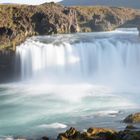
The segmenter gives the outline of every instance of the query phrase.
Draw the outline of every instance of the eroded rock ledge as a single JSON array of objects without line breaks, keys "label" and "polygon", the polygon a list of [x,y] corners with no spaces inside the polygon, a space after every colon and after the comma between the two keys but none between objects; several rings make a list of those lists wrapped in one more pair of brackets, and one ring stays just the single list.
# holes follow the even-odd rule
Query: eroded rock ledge
[{"label": "eroded rock ledge", "polygon": [[38,6],[24,5],[0,5],[0,50],[15,50],[17,45],[23,42],[28,37],[35,35],[45,35],[54,34],[82,32],[101,31],[109,31],[121,26],[128,27],[132,26],[137,27],[140,22],[140,11],[126,8],[106,7],[64,7],[64,6],[53,3],[46,3]]}]

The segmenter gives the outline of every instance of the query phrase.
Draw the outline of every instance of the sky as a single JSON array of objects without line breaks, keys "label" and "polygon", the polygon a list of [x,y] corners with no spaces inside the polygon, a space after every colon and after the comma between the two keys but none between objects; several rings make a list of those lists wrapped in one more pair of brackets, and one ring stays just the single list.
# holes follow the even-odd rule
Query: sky
[{"label": "sky", "polygon": [[50,1],[58,2],[62,0],[0,0],[0,3],[14,3],[27,4],[33,4],[31,5],[41,4],[47,2],[52,2]]}]

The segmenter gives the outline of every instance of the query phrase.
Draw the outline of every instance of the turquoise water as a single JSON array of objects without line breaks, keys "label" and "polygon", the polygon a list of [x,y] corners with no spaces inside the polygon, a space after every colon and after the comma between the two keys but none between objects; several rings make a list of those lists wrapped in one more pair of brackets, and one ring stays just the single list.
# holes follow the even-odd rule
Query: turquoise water
[{"label": "turquoise water", "polygon": [[97,33],[81,34],[35,37],[27,40],[27,41],[17,48],[17,60],[20,56],[21,62],[21,80],[18,82],[9,83],[0,85],[0,138],[5,139],[8,137],[14,137],[19,136],[34,138],[40,137],[46,135],[54,138],[58,133],[63,131],[72,126],[82,130],[92,126],[93,127],[108,127],[120,130],[127,126],[121,122],[129,113],[139,111],[140,103],[139,99],[140,95],[139,81],[140,75],[139,71],[140,69],[140,41],[138,37],[138,33],[136,29],[122,29],[113,32],[105,33]]},{"label": "turquoise water", "polygon": [[[38,137],[43,135],[56,136],[57,133],[63,131],[71,126],[78,128],[81,130],[90,126],[100,126],[109,127],[117,129],[123,129],[126,125],[119,122],[124,118],[125,114],[126,115],[134,109],[138,108],[139,103],[136,96],[132,101],[132,93],[126,92],[128,93],[117,91],[119,92],[114,91],[110,88],[85,84],[71,85],[55,85],[46,86],[19,84],[15,84],[5,85],[1,86],[0,103],[0,132],[1,136],[17,136]],[[139,97],[139,93],[134,94]]]}]

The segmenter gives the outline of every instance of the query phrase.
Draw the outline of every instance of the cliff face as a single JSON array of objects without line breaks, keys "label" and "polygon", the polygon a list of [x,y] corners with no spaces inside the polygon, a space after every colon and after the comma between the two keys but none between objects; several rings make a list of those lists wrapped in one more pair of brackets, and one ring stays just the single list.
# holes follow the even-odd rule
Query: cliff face
[{"label": "cliff face", "polygon": [[79,23],[80,29],[82,32],[89,31],[110,31],[118,27],[137,27],[140,22],[140,19],[136,21],[136,18],[140,17],[140,11],[132,9],[126,8],[108,7],[77,7],[75,8],[77,11],[77,15]]},{"label": "cliff face", "polygon": [[63,7],[64,6],[57,5],[53,3],[48,3],[50,4],[45,4],[37,6],[17,5],[1,5],[0,8],[0,49],[10,49],[15,50],[15,46],[24,41],[27,37],[35,35],[46,35],[56,33],[65,33],[76,32],[77,30],[77,26],[76,11],[72,9]]},{"label": "cliff face", "polygon": [[[24,41],[27,37],[35,35],[44,35],[62,33],[87,32],[96,31],[106,31],[113,30],[113,29],[125,24],[128,25],[127,21],[133,21],[136,17],[140,16],[140,12],[132,9],[123,8],[95,7],[64,7],[64,6],[53,3],[46,3],[38,6],[18,5],[0,5],[0,50],[8,49],[9,50],[15,50],[16,48],[15,46],[19,44]],[[136,22],[131,23],[134,25],[135,23]],[[140,19],[138,22],[139,23]]]}]

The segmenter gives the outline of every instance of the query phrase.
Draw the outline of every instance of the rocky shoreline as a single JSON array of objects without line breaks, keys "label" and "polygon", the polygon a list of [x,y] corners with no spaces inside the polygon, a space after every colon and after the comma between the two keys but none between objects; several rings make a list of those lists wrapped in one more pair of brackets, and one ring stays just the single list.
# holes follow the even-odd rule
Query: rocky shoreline
[{"label": "rocky shoreline", "polygon": [[56,140],[140,140],[140,128],[138,128],[134,126],[136,123],[140,123],[140,113],[134,113],[136,114],[132,114],[126,117],[122,122],[126,123],[127,125],[125,129],[121,131],[118,131],[113,129],[107,128],[103,128],[91,127],[86,130],[82,131],[77,130],[77,129],[72,127],[65,131],[66,132],[60,133],[58,134],[57,138],[49,138],[47,135],[40,138],[28,139],[30,138],[14,138],[14,140],[53,140],[51,139]]}]

